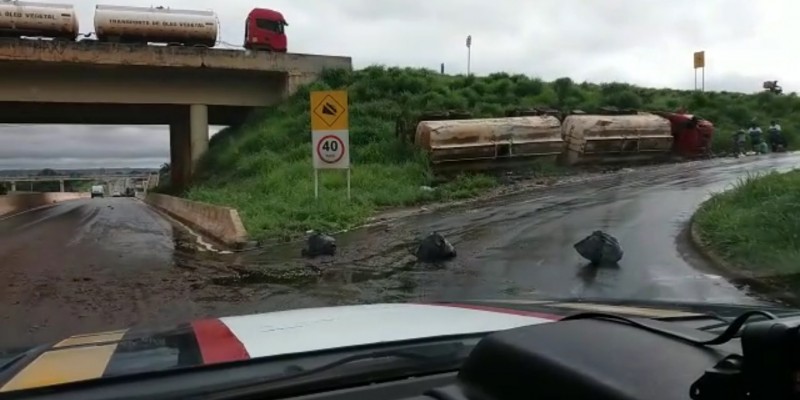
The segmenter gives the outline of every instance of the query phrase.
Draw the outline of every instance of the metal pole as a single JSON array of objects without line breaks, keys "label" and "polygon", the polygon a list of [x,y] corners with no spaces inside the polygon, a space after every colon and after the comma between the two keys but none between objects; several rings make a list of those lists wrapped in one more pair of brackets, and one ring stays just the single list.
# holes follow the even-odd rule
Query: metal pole
[{"label": "metal pole", "polygon": [[704,79],[705,71],[705,67],[703,67],[702,70],[702,76],[701,80],[702,84],[702,92],[704,92]]},{"label": "metal pole", "polygon": [[347,199],[350,200],[351,198],[351,171],[349,167],[347,170]]},{"label": "metal pole", "polygon": [[694,72],[694,90],[697,90],[698,87],[697,82],[697,70],[695,67]]},{"label": "metal pole", "polygon": [[468,59],[467,72],[467,76],[470,76],[471,72],[471,47],[472,46],[468,47]]},{"label": "metal pole", "polygon": [[318,169],[315,168],[314,171],[314,185],[315,195],[315,199],[318,199],[319,195],[319,186]]}]

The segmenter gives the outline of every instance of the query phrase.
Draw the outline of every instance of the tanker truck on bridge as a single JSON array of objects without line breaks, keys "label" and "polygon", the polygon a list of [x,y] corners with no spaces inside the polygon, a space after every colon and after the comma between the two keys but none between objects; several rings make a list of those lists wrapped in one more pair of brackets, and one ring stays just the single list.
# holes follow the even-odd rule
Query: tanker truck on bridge
[{"label": "tanker truck on bridge", "polygon": [[714,130],[713,123],[690,114],[665,112],[642,112],[630,110],[589,114],[578,112],[567,115],[544,112],[531,112],[526,115],[487,119],[455,119],[421,120],[416,126],[413,142],[428,153],[434,170],[438,172],[469,170],[484,170],[508,167],[523,167],[535,160],[542,160],[570,165],[582,165],[665,161],[677,158],[696,158],[708,155]]},{"label": "tanker truck on bridge", "polygon": [[[92,31],[82,36],[88,36],[94,33],[99,42],[136,43],[146,44],[153,43],[186,46],[213,47],[219,43],[218,37],[220,25],[216,13],[212,11],[171,9],[163,7],[139,7],[108,5],[96,5]],[[0,0],[0,36],[17,38],[28,37],[75,41],[81,36],[77,15],[73,5],[54,3],[30,2],[15,0]],[[243,46],[248,50],[282,52],[287,52],[287,40],[285,32],[286,20],[280,12],[256,7],[245,17],[245,34]]]}]

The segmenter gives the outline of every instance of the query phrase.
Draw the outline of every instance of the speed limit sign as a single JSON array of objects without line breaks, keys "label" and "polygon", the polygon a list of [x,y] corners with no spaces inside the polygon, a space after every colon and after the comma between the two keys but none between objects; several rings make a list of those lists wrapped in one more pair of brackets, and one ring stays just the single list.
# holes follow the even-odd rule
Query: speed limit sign
[{"label": "speed limit sign", "polygon": [[318,199],[320,190],[319,169],[345,169],[347,180],[347,198],[351,199],[351,181],[349,135],[349,108],[347,91],[340,90],[336,91],[315,91],[310,93],[310,112],[312,136],[312,149],[314,172],[314,196]]},{"label": "speed limit sign", "polygon": [[315,131],[312,133],[313,141],[312,149],[314,160],[314,167],[318,169],[347,169],[350,167],[349,144],[349,132],[345,130],[343,131]]}]

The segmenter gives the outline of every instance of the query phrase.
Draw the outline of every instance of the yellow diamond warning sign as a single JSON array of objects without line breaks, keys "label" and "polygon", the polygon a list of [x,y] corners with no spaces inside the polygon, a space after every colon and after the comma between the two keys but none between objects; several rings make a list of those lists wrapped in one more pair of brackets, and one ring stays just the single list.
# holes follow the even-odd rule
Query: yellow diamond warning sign
[{"label": "yellow diamond warning sign", "polygon": [[317,91],[311,93],[311,119],[312,131],[329,130],[347,130],[349,127],[349,116],[347,91]]}]

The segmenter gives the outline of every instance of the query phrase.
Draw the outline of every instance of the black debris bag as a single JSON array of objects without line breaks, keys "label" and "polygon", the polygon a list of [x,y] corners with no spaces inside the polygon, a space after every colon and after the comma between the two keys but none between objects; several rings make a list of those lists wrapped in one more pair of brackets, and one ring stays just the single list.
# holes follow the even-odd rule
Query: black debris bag
[{"label": "black debris bag", "polygon": [[312,258],[319,256],[331,256],[335,255],[336,249],[336,242],[334,238],[328,235],[318,232],[314,232],[307,240],[307,246],[301,252],[302,256]]},{"label": "black debris bag", "polygon": [[436,262],[443,261],[454,258],[457,254],[453,245],[440,234],[434,232],[425,237],[420,243],[415,253],[415,254],[419,262]]},{"label": "black debris bag", "polygon": [[616,264],[623,256],[623,251],[617,239],[607,233],[598,230],[593,232],[591,235],[576,243],[574,247],[579,254],[593,264],[597,265],[602,264]]}]

